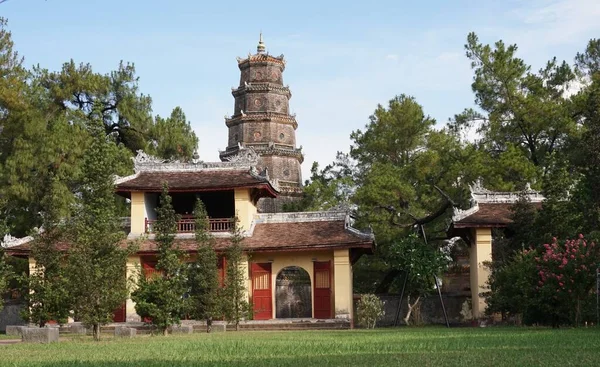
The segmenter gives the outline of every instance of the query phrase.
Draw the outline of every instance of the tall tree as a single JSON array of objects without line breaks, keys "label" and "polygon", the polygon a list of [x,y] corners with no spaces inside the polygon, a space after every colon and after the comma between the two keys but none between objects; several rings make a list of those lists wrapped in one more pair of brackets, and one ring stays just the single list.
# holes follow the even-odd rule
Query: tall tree
[{"label": "tall tree", "polygon": [[130,249],[121,246],[124,236],[120,226],[114,194],[114,171],[119,159],[119,147],[104,134],[103,128],[99,123],[89,129],[93,132],[93,140],[85,156],[82,169],[82,183],[80,187],[78,204],[71,227],[71,241],[68,252],[67,274],[69,279],[69,293],[75,314],[86,325],[92,328],[94,339],[100,340],[100,326],[112,321],[113,312],[125,302],[129,292],[126,271],[126,264]]},{"label": "tall tree", "polygon": [[226,274],[221,298],[222,302],[222,309],[227,321],[234,324],[237,332],[239,329],[240,321],[251,316],[250,306],[247,299],[246,292],[246,288],[247,268],[243,266],[243,249],[242,245],[243,237],[239,224],[239,220],[236,216],[230,239],[231,243],[226,251],[226,257],[227,261],[226,268]]},{"label": "tall tree", "polygon": [[24,297],[29,306],[22,310],[22,318],[42,327],[51,320],[61,323],[65,323],[70,314],[71,306],[66,267],[67,260],[64,249],[66,229],[64,221],[59,210],[53,210],[53,203],[55,196],[51,190],[44,200],[43,206],[45,207],[43,222],[43,230],[34,234],[34,239],[31,243],[30,259],[34,260],[35,264],[23,281],[26,286]]},{"label": "tall tree", "polygon": [[136,304],[136,312],[143,318],[150,319],[152,324],[166,336],[168,327],[180,322],[180,317],[185,311],[185,302],[183,297],[187,287],[186,274],[186,266],[183,260],[184,255],[174,241],[179,217],[173,209],[171,197],[168,192],[168,188],[166,184],[160,197],[160,202],[157,210],[157,220],[153,227],[156,242],[158,249],[156,269],[158,275],[147,278],[142,274],[139,278],[138,287],[132,294],[132,299]]},{"label": "tall tree", "polygon": [[500,40],[492,46],[482,44],[475,33],[469,33],[465,50],[474,71],[472,89],[475,94],[475,102],[483,113],[470,109],[456,117],[456,125],[480,122],[479,129],[483,136],[482,145],[486,151],[497,158],[517,148],[524,158],[538,169],[537,179],[545,172],[547,155],[560,150],[566,143],[569,136],[577,133],[577,118],[578,112],[574,111],[567,92],[576,79],[575,73],[566,62],[558,62],[555,57],[536,73],[531,71],[531,67],[517,56],[517,45],[506,45]]},{"label": "tall tree", "polygon": [[195,134],[186,118],[185,114],[180,107],[176,107],[168,118],[165,119],[157,115],[150,131],[148,151],[159,157],[183,160],[189,160],[194,154],[197,148],[198,143],[198,139]]},{"label": "tall tree", "polygon": [[99,112],[104,123],[105,134],[114,135],[117,143],[122,143],[133,152],[145,148],[148,134],[152,125],[151,104],[151,98],[139,92],[138,87],[139,78],[135,75],[135,68],[133,64],[121,62],[116,70],[106,74],[95,73],[91,65],[82,63],[78,65],[73,60],[64,64],[60,72],[50,72],[45,69],[38,67],[33,70],[35,78],[46,91],[58,110],[67,111],[78,111],[89,117]]},{"label": "tall tree", "polygon": [[195,237],[197,245],[197,251],[195,263],[190,264],[188,271],[188,281],[190,308],[191,313],[195,319],[202,319],[206,320],[207,326],[207,332],[211,331],[212,318],[218,315],[218,298],[219,282],[218,277],[217,256],[214,247],[214,238],[210,232],[208,217],[205,207],[202,201],[198,199],[196,203],[194,211],[195,223]]}]

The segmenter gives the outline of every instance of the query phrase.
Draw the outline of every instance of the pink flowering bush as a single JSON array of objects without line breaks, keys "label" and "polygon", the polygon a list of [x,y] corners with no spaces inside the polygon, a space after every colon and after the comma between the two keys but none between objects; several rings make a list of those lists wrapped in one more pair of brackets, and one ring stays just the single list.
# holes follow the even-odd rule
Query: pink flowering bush
[{"label": "pink flowering bush", "polygon": [[553,326],[557,326],[561,323],[567,321],[577,326],[582,322],[582,309],[584,302],[590,299],[596,284],[596,268],[600,260],[600,250],[596,243],[587,241],[582,234],[576,239],[559,242],[555,237],[551,244],[545,244],[540,249],[536,251],[534,259],[537,273],[537,284],[534,285],[537,295],[541,298],[539,304],[541,309],[550,319]]}]

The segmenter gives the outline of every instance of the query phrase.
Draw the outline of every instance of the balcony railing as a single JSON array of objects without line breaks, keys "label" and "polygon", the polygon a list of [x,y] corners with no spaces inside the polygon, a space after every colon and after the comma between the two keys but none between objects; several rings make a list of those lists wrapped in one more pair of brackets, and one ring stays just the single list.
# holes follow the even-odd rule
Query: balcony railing
[{"label": "balcony railing", "polygon": [[[210,232],[228,232],[232,230],[234,221],[233,218],[219,218],[215,219],[212,218],[208,219]],[[195,222],[195,218],[181,218],[177,223],[177,233],[194,233],[196,228]],[[157,221],[146,218],[145,221],[145,233],[153,233],[153,225]]]}]

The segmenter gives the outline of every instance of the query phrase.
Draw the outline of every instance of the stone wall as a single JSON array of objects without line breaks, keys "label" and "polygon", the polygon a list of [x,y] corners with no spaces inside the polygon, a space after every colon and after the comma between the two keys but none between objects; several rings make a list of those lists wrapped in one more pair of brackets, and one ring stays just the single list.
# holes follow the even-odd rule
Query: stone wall
[{"label": "stone wall", "polygon": [[[443,312],[438,295],[433,294],[421,300],[420,314],[420,318],[423,324],[445,324]],[[450,324],[462,324],[463,320],[461,314],[462,306],[465,301],[471,297],[462,293],[443,293],[442,296]],[[376,324],[379,326],[394,326],[394,320],[396,315],[400,294],[387,294],[378,296],[384,303],[385,317]],[[403,317],[405,316],[407,309],[407,302],[406,297],[404,297],[398,320],[398,325],[404,325]],[[357,319],[354,323],[357,324]]]},{"label": "stone wall", "polygon": [[7,325],[26,325],[25,321],[20,317],[20,313],[23,307],[21,303],[9,300],[5,302],[4,308],[0,312],[0,332],[5,333]]}]

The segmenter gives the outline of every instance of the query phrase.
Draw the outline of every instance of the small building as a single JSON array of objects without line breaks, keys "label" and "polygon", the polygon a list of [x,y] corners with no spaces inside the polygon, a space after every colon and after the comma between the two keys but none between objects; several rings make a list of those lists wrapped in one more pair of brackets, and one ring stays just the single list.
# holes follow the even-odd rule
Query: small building
[{"label": "small building", "polygon": [[529,186],[522,192],[496,192],[485,189],[479,181],[471,187],[471,207],[466,210],[455,210],[448,233],[450,237],[460,236],[469,246],[469,271],[473,318],[477,318],[483,316],[486,307],[486,303],[482,293],[488,291],[488,282],[490,275],[490,270],[485,264],[492,261],[494,257],[492,244],[494,228],[506,228],[512,221],[512,206],[522,197],[526,197],[534,206],[539,208],[544,198],[540,192],[532,190]]},{"label": "small building", "polygon": [[[255,167],[259,156],[249,147],[231,157],[229,161],[212,163],[198,162],[183,163],[163,161],[140,152],[136,158],[134,175],[116,179],[115,184],[116,193],[130,200],[131,210],[127,240],[139,240],[139,251],[128,258],[128,276],[136,276],[139,268],[142,276],[148,276],[155,271],[157,248],[153,232],[159,196],[164,184],[168,185],[174,209],[181,217],[177,226],[176,245],[190,255],[190,262],[194,259],[197,247],[194,237],[195,226],[192,212],[197,199],[203,201],[209,216],[210,230],[216,239],[215,249],[220,256],[219,269],[223,275],[226,259],[222,254],[229,245],[235,215],[243,232],[244,263],[248,299],[254,310],[254,319],[261,320],[294,318],[339,319],[353,320],[353,309],[352,267],[361,255],[371,253],[374,243],[373,234],[360,232],[352,227],[352,220],[346,212],[257,213],[257,203],[262,198],[276,198],[279,192],[278,180],[270,180],[267,171],[259,172]],[[129,298],[123,308],[115,313],[115,321],[140,321],[133,301]],[[17,256],[28,256],[31,238],[11,241],[5,244],[10,254]],[[34,266],[36,260],[29,258],[30,268]]]}]

